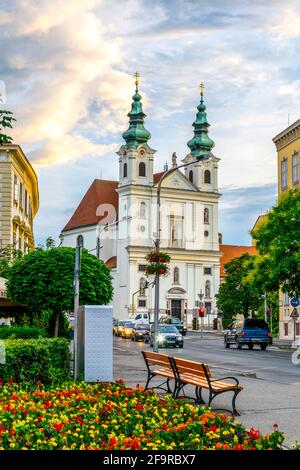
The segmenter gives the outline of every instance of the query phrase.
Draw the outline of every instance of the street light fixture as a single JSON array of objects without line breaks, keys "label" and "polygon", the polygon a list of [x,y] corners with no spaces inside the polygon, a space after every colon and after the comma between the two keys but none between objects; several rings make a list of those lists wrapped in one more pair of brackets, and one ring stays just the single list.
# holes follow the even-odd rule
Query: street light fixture
[{"label": "street light fixture", "polygon": [[[182,168],[186,168],[191,165],[195,165],[195,163],[200,162],[208,162],[212,157],[208,154],[202,154],[194,160],[184,164],[177,166],[175,166],[163,173],[158,183],[157,192],[157,226],[156,239],[154,243],[157,252],[159,252],[160,246],[160,234],[161,230],[160,223],[160,217],[161,195],[161,189],[162,183],[166,177],[177,171]],[[159,304],[159,295],[160,281],[158,273],[156,273],[154,282],[155,288],[155,296],[154,319],[154,334],[153,351],[158,353],[158,343],[157,339],[158,335]]]}]

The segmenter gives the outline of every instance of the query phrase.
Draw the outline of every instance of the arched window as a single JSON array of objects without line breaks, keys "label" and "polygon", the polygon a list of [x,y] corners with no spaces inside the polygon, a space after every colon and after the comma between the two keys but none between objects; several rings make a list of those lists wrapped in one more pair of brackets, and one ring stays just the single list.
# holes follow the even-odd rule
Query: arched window
[{"label": "arched window", "polygon": [[204,183],[209,184],[211,183],[211,174],[209,170],[205,170],[204,175]]},{"label": "arched window", "polygon": [[145,177],[146,175],[146,166],[144,162],[140,162],[139,165],[139,176]]},{"label": "arched window", "polygon": [[193,172],[194,171],[190,170],[189,175],[189,180],[192,184],[193,182]]},{"label": "arched window", "polygon": [[145,219],[146,217],[146,206],[145,202],[141,202],[140,205],[140,217],[141,219]]},{"label": "arched window", "polygon": [[210,298],[211,296],[211,283],[208,279],[205,284],[205,296],[206,298]]},{"label": "arched window", "polygon": [[179,275],[179,268],[177,267],[174,268],[173,279],[173,283],[175,284],[179,284],[180,280]]},{"label": "arched window", "polygon": [[124,178],[127,177],[127,163],[124,163],[123,170],[123,176]]},{"label": "arched window", "polygon": [[204,210],[204,224],[209,224],[209,210],[210,209],[206,208]]}]

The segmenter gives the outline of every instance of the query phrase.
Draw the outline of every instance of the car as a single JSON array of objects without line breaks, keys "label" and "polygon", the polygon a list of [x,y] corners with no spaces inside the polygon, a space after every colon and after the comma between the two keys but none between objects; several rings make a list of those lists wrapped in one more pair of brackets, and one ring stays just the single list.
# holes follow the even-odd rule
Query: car
[{"label": "car", "polygon": [[134,326],[135,328],[136,323],[133,321],[128,321],[128,320],[124,322],[124,325],[122,330],[121,335],[123,338],[131,338],[132,333]]},{"label": "car", "polygon": [[118,320],[118,323],[116,327],[116,336],[122,336],[122,331],[123,331],[126,320]]},{"label": "car", "polygon": [[187,332],[187,330],[184,326],[182,321],[177,317],[175,316],[167,315],[165,316],[161,316],[159,319],[159,324],[166,324],[175,326],[182,335],[183,336],[185,336]]},{"label": "car", "polygon": [[[183,348],[184,341],[182,335],[174,325],[164,324],[159,324],[158,327],[158,339],[157,337],[159,347],[176,347]],[[153,347],[154,339],[154,325],[152,324],[150,329],[149,340],[150,346]]]},{"label": "car", "polygon": [[241,349],[243,345],[247,345],[251,351],[256,343],[260,346],[261,350],[266,350],[268,345],[272,344],[272,337],[267,324],[263,319],[252,319],[237,320],[228,326],[226,331],[224,335],[224,344],[225,348],[230,348],[231,344],[237,345],[238,349]]},{"label": "car", "polygon": [[136,313],[134,316],[134,321],[136,321],[140,323],[145,323],[149,324],[149,314],[145,312],[141,313]]},{"label": "car", "polygon": [[148,325],[144,323],[140,323],[136,324],[132,331],[132,333],[131,337],[132,341],[137,341],[146,339],[145,338],[145,336],[149,336],[149,329],[150,329],[149,325]]}]

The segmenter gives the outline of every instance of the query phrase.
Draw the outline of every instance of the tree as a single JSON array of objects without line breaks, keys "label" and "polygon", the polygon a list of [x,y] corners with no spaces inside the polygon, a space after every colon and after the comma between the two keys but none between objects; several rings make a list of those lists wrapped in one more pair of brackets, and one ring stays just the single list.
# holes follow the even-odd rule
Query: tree
[{"label": "tree", "polygon": [[290,296],[300,297],[300,198],[300,190],[290,190],[288,193],[280,197],[279,201],[269,212],[265,222],[258,227],[252,234],[253,238],[257,241],[256,244],[260,254],[267,257],[268,261],[269,276],[273,279],[273,283],[281,286],[282,290]]},{"label": "tree", "polygon": [[10,128],[14,127],[12,125],[13,121],[17,120],[13,117],[13,113],[9,111],[5,110],[0,110],[0,145],[9,144],[11,143],[13,139],[9,136],[1,132],[6,128]]},{"label": "tree", "polygon": [[[63,321],[65,312],[72,310],[74,294],[73,289],[73,281],[75,257],[75,248],[59,247],[45,250],[39,248],[16,261],[10,268],[8,273],[7,292],[8,296],[12,301],[26,303],[31,314],[42,317],[45,313],[50,312],[55,320],[54,336],[58,336],[59,324]],[[106,304],[111,300],[113,291],[109,268],[100,260],[86,250],[83,250],[81,260],[80,287],[80,304]]]},{"label": "tree", "polygon": [[256,311],[262,303],[262,295],[263,291],[257,287],[254,283],[248,280],[249,272],[254,269],[255,257],[246,253],[241,256],[236,258],[225,264],[226,276],[219,289],[217,296],[217,305],[224,319],[231,319],[235,318],[237,314],[243,314],[246,319],[249,315],[250,311]]}]

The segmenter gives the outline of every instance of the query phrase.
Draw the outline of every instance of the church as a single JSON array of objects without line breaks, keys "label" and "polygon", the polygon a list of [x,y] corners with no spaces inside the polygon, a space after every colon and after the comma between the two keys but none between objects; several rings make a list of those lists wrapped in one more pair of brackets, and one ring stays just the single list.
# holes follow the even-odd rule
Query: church
[{"label": "church", "polygon": [[[167,163],[159,174],[153,170],[156,151],[150,145],[151,134],[145,127],[146,115],[143,110],[142,99],[139,89],[138,73],[136,75],[135,89],[129,114],[129,128],[121,135],[124,141],[117,153],[119,164],[119,176],[117,181],[98,179],[94,180],[60,235],[61,245],[75,247],[78,235],[83,235],[85,248],[100,258],[111,268],[114,290],[113,306],[115,319],[127,319],[133,314],[148,312],[153,320],[154,304],[153,278],[145,273],[146,261],[145,256],[154,248],[157,220],[157,189],[159,181],[168,169]],[[159,313],[175,315],[190,327],[197,310],[196,306],[201,299],[206,310],[204,321],[207,326],[212,326],[213,319],[217,317],[217,309],[215,295],[218,291],[220,279],[220,253],[218,223],[218,165],[219,159],[211,152],[215,144],[208,134],[208,124],[202,85],[200,99],[193,125],[193,136],[187,143],[189,151],[180,164],[192,163],[182,171],[174,168],[180,165],[174,152],[172,156],[173,173],[163,179],[161,186],[160,233],[160,249],[171,256],[169,275],[160,278]],[[196,159],[203,153],[209,157],[205,162]]]}]

